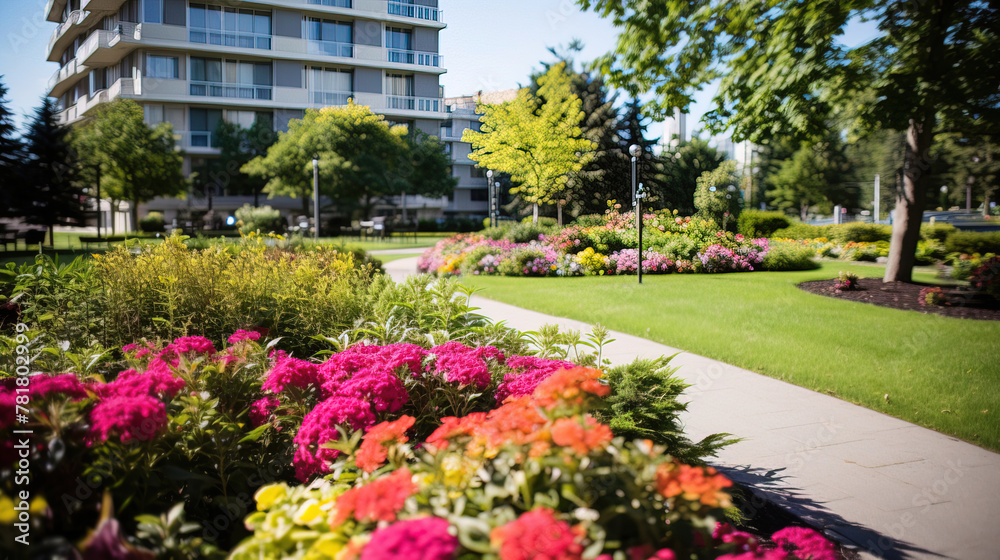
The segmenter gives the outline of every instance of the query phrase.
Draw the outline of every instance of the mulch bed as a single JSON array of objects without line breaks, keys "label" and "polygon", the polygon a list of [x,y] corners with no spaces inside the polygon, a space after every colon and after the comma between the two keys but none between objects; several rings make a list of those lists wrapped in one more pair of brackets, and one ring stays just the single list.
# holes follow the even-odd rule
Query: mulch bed
[{"label": "mulch bed", "polygon": [[[814,294],[898,309],[918,311],[924,313],[932,313],[956,318],[1000,321],[1000,307],[994,302],[985,304],[981,301],[973,301],[956,291],[956,303],[950,306],[920,305],[919,294],[922,289],[934,285],[919,283],[908,283],[900,282],[884,283],[880,278],[860,278],[858,282],[859,290],[838,292],[833,286],[837,279],[805,282],[798,285],[799,288]],[[943,287],[946,292],[955,288]]]}]

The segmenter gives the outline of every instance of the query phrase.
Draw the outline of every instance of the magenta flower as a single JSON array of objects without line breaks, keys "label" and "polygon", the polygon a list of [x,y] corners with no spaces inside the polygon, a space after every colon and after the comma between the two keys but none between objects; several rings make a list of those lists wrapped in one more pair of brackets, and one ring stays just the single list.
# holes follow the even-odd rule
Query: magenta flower
[{"label": "magenta flower", "polygon": [[539,384],[557,370],[576,367],[572,363],[564,361],[547,359],[528,356],[514,356],[506,359],[506,365],[515,371],[506,374],[497,389],[495,397],[498,404],[505,401],[510,397],[516,397],[530,395]]},{"label": "magenta flower", "polygon": [[52,376],[43,374],[29,377],[28,393],[31,398],[36,399],[40,399],[52,395],[64,395],[76,400],[86,397],[87,393],[85,386],[72,374],[64,374]]},{"label": "magenta flower", "polygon": [[361,560],[395,560],[399,559],[418,560],[450,560],[454,558],[459,545],[458,538],[449,532],[449,522],[436,516],[396,522],[386,527],[377,529],[369,542],[361,552]]},{"label": "magenta flower", "polygon": [[504,356],[496,347],[490,346],[470,348],[454,340],[443,345],[433,347],[430,352],[436,356],[433,369],[436,373],[443,374],[446,381],[464,386],[474,386],[480,389],[486,388],[490,383],[491,379],[487,360],[492,360],[500,364],[504,363]]},{"label": "magenta flower", "polygon": [[252,425],[258,427],[268,422],[274,412],[280,404],[279,398],[272,396],[268,396],[257,401],[252,404],[249,413]]},{"label": "magenta flower", "polygon": [[233,345],[239,342],[247,340],[252,341],[258,341],[261,337],[261,333],[256,331],[248,331],[241,329],[239,329],[227,339],[228,344]]},{"label": "magenta flower", "polygon": [[97,393],[103,398],[107,398],[119,396],[138,396],[143,395],[150,396],[160,399],[176,396],[184,387],[187,383],[182,379],[175,377],[167,364],[159,358],[154,358],[149,364],[143,374],[133,369],[122,371],[114,381],[96,387]]},{"label": "magenta flower", "polygon": [[157,399],[148,395],[114,396],[102,401],[91,411],[92,433],[102,441],[106,441],[114,435],[119,435],[123,444],[133,440],[144,441],[151,440],[167,423],[165,405]]},{"label": "magenta flower", "polygon": [[787,527],[776,532],[772,537],[774,543],[787,552],[802,560],[837,560],[837,555],[833,544],[814,530],[801,527]]},{"label": "magenta flower", "polygon": [[305,389],[312,385],[318,387],[322,384],[317,365],[309,361],[289,357],[284,351],[276,351],[271,354],[274,364],[262,386],[263,390],[277,394],[282,392],[289,386]]},{"label": "magenta flower", "polygon": [[342,397],[333,397],[321,402],[304,417],[302,424],[293,441],[298,447],[293,460],[296,470],[296,476],[301,481],[306,483],[313,475],[328,472],[328,462],[339,456],[339,451],[322,447],[325,443],[339,439],[338,426],[342,425],[349,429],[356,430],[365,429],[375,424],[376,419],[368,403],[358,399]]},{"label": "magenta flower", "polygon": [[181,337],[174,340],[174,342],[168,345],[159,353],[159,357],[165,359],[176,358],[185,355],[196,354],[209,355],[213,355],[216,351],[213,344],[209,339],[199,336],[191,336],[189,337]]}]

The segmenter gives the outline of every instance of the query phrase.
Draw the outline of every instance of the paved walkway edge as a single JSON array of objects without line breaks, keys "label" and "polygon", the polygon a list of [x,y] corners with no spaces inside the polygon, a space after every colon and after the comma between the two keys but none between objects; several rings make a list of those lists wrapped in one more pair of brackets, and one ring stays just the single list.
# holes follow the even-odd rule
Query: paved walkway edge
[{"label": "paved walkway edge", "polygon": [[[722,450],[714,464],[736,481],[754,488],[759,497],[773,502],[869,558],[953,558],[963,560],[995,560],[1000,557],[1000,455],[971,444],[847,402],[724,363],[623,333],[611,332],[614,341],[605,350],[605,356],[616,364],[680,353],[671,364],[679,367],[677,375],[692,386],[685,392],[689,409],[683,416],[688,436],[697,440],[714,433],[730,433],[743,440]],[[546,323],[587,333],[592,325],[527,310],[475,295],[470,302],[485,316],[519,330],[535,330]],[[416,257],[387,262],[384,269],[397,281],[416,273]]]}]

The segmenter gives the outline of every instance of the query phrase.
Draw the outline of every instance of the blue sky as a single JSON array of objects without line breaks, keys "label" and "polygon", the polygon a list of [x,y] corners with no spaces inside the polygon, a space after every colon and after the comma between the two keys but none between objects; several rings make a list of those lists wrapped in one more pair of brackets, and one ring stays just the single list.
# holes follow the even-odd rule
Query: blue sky
[{"label": "blue sky", "polygon": [[[452,96],[512,88],[525,83],[533,68],[540,68],[540,61],[553,59],[546,47],[565,45],[577,37],[586,45],[578,60],[589,60],[613,48],[616,34],[612,26],[592,13],[582,13],[573,0],[439,0],[448,26],[440,35],[440,49],[448,72],[440,79],[447,95]],[[37,106],[49,78],[58,68],[57,64],[45,60],[47,42],[56,24],[44,20],[45,0],[0,0],[0,72],[7,87],[11,110],[17,115],[29,113]],[[689,130],[701,128],[695,123],[708,108],[713,91],[703,91],[697,96],[688,121]],[[856,25],[849,28],[845,42],[851,44],[868,39],[875,33],[871,25]],[[649,131],[655,136],[662,132],[657,125]]]}]

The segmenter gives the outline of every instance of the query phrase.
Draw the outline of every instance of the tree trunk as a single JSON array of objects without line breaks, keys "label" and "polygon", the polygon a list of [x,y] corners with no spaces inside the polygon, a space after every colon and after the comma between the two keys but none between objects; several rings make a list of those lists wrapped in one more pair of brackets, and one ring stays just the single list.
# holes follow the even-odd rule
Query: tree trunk
[{"label": "tree trunk", "polygon": [[537,224],[538,222],[539,207],[537,202],[534,202],[532,207],[533,209],[533,224]]},{"label": "tree trunk", "polygon": [[110,206],[110,213],[111,231],[111,235],[114,236],[116,232],[116,219],[118,211],[119,201],[112,199]]},{"label": "tree trunk", "polygon": [[807,218],[808,210],[809,206],[806,204],[800,204],[800,217],[801,221],[805,222]]},{"label": "tree trunk", "polygon": [[915,252],[919,239],[927,189],[930,177],[930,149],[933,137],[934,119],[933,112],[928,111],[921,122],[911,119],[906,134],[906,146],[903,165],[902,189],[897,189],[890,249],[883,282],[910,282],[912,278],[912,270],[915,263]]},{"label": "tree trunk", "polygon": [[130,210],[131,222],[130,226],[132,231],[137,231],[138,227],[138,202],[137,198],[133,198],[130,202],[131,207]]},{"label": "tree trunk", "polygon": [[302,216],[310,216],[309,207],[311,198],[311,194],[303,194],[302,199]]}]

